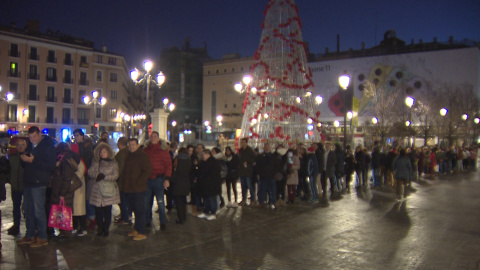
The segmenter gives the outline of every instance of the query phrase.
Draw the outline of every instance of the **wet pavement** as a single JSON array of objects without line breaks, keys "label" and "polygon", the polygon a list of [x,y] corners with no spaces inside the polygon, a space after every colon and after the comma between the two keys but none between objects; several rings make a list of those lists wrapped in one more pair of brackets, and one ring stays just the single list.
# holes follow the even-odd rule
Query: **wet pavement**
[{"label": "wet pavement", "polygon": [[[51,239],[48,246],[33,249],[25,246],[16,246],[14,241],[21,238],[25,232],[23,219],[21,235],[16,238],[7,234],[7,229],[12,225],[11,200],[0,204],[3,218],[2,229],[2,245],[0,269],[232,269],[480,269],[480,197],[477,193],[480,189],[479,172],[470,172],[456,175],[440,176],[433,180],[425,179],[413,185],[417,190],[404,201],[397,202],[393,193],[386,191],[355,190],[335,200],[324,200],[316,204],[301,201],[276,209],[244,207],[221,209],[213,222],[188,215],[186,224],[175,225],[176,213],[170,214],[166,231],[160,231],[157,219],[146,240],[137,242],[126,236],[131,229],[127,226],[112,225],[109,238],[99,238],[90,233],[85,237],[61,240]],[[118,214],[118,208],[114,208],[114,214]]]}]

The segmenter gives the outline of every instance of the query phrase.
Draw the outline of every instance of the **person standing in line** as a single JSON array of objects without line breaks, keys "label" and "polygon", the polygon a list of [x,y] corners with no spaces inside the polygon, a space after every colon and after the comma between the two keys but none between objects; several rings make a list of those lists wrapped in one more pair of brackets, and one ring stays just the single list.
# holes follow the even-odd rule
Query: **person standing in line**
[{"label": "person standing in line", "polygon": [[267,201],[267,192],[271,209],[275,209],[276,199],[276,185],[275,174],[279,171],[279,167],[278,160],[271,151],[270,145],[268,142],[264,144],[264,149],[263,153],[259,154],[256,159],[255,166],[255,171],[259,176],[259,203],[258,207],[263,207]]},{"label": "person standing in line", "polygon": [[222,187],[224,182],[226,182],[226,178],[228,173],[228,168],[226,164],[226,157],[221,151],[218,147],[214,147],[211,151],[212,151],[212,154],[219,164],[221,169],[220,171],[221,173],[222,185],[220,185],[219,196],[220,202],[219,207],[221,208],[225,206],[225,202],[223,197],[222,194]]},{"label": "person standing in line", "polygon": [[381,156],[378,146],[375,146],[373,151],[372,154],[372,160],[371,162],[372,172],[374,183],[373,187],[375,188],[379,188],[381,185],[380,176]]},{"label": "person standing in line", "polygon": [[347,145],[346,148],[345,168],[346,178],[345,183],[346,181],[346,189],[349,194],[350,191],[350,185],[352,177],[352,175],[355,170],[355,159],[351,148],[350,145]]},{"label": "person standing in line", "polygon": [[315,147],[311,147],[307,149],[308,153],[306,159],[307,157],[307,170],[309,179],[311,194],[311,202],[318,202],[318,201],[317,179],[319,174],[318,161],[316,157],[315,151]]},{"label": "person standing in line", "polygon": [[203,161],[200,167],[200,174],[198,180],[199,189],[200,193],[204,200],[204,211],[196,217],[201,218],[205,218],[208,220],[216,220],[217,202],[217,197],[221,188],[221,184],[222,182],[220,172],[220,164],[215,159],[212,154],[210,150],[207,149],[202,151]]},{"label": "person standing in line", "polygon": [[13,206],[13,218],[14,222],[12,226],[8,230],[8,235],[12,235],[17,236],[20,232],[21,210],[23,191],[23,176],[24,170],[21,163],[20,155],[24,154],[27,148],[27,144],[26,140],[22,138],[18,138],[16,141],[16,146],[17,152],[9,156],[10,170],[10,175],[9,175],[11,190],[11,195]]},{"label": "person standing in line", "polygon": [[248,138],[241,138],[241,147],[239,150],[239,159],[240,163],[239,170],[239,174],[241,182],[242,194],[242,200],[240,203],[241,206],[247,205],[247,190],[251,191],[250,192],[251,200],[251,204],[254,205],[256,204],[256,196],[254,183],[253,178],[253,164],[255,161],[255,154],[252,148],[248,144]]},{"label": "person standing in line", "polygon": [[308,200],[309,193],[309,189],[307,179],[308,176],[309,178],[308,167],[308,157],[307,149],[304,147],[300,147],[299,150],[300,168],[298,171],[299,184],[297,187],[297,197],[300,197],[302,201],[303,200]]},{"label": "person standing in line", "polygon": [[178,218],[176,221],[177,224],[183,224],[186,220],[186,197],[190,192],[190,172],[192,164],[187,148],[182,147],[178,150],[178,154],[175,158],[173,164],[173,170],[171,182],[172,182],[172,194],[174,197],[177,213]]},{"label": "person standing in line", "polygon": [[[235,154],[230,146],[227,146],[225,150],[226,162],[227,168],[228,170],[226,180],[227,196],[228,202],[227,207],[236,208],[238,207],[237,194],[237,183],[239,176],[238,172],[240,164],[239,159],[237,154]],[[234,200],[232,204],[231,197],[232,193],[233,193]]]},{"label": "person standing in line", "polygon": [[141,149],[137,138],[131,138],[128,142],[128,147],[130,152],[126,158],[124,168],[122,172],[124,190],[128,203],[132,210],[135,216],[134,230],[127,234],[129,237],[133,237],[133,240],[144,240],[147,238],[146,233],[146,217],[145,213],[146,209],[145,204],[147,188],[147,184],[152,174],[152,168],[149,156]]},{"label": "person standing in line", "polygon": [[335,152],[336,160],[335,171],[336,183],[337,191],[342,191],[343,187],[343,178],[345,174],[345,155],[343,150],[340,144],[336,142],[335,147]]},{"label": "person standing in line", "polygon": [[117,142],[117,146],[119,150],[115,156],[115,161],[116,159],[119,169],[119,175],[117,183],[119,188],[120,198],[120,217],[117,219],[115,219],[115,224],[122,225],[126,225],[130,224],[131,210],[128,204],[124,190],[123,178],[123,174],[122,174],[127,156],[128,156],[129,152],[127,145],[128,143],[128,139],[124,137],[120,137]]},{"label": "person standing in line", "polygon": [[117,187],[115,188],[115,192],[112,197],[102,194],[101,186],[101,182],[113,182],[115,185],[119,175],[118,165],[114,157],[113,149],[107,143],[98,143],[94,152],[94,159],[88,173],[91,179],[95,179],[95,182],[92,187],[92,191],[90,197],[90,203],[95,207],[95,211],[98,228],[97,235],[107,237],[109,234],[109,229],[112,217],[112,205],[120,203],[120,195]]},{"label": "person standing in line", "polygon": [[332,197],[335,193],[335,168],[337,160],[336,157],[335,152],[331,150],[331,143],[327,142],[325,145],[324,159],[325,161],[325,173],[326,177],[322,180],[323,196],[325,198],[327,194],[327,178],[329,179],[330,183],[330,189]]},{"label": "person standing in line", "polygon": [[319,193],[322,190],[323,184],[325,180],[326,175],[325,170],[325,161],[324,152],[325,150],[322,143],[320,142],[313,145],[318,164],[318,168],[319,172],[316,183],[317,183],[317,189]]},{"label": "person standing in line", "polygon": [[[166,204],[167,214],[171,213],[171,212],[175,205],[174,204],[174,196],[172,192],[173,190],[173,186],[171,182],[170,183],[170,188],[169,188],[165,190]],[[178,144],[175,142],[171,142],[169,145],[169,153],[172,164],[176,155],[177,147],[178,149]],[[173,166],[172,169],[173,171]]]},{"label": "person standing in line", "polygon": [[56,154],[53,139],[47,136],[42,137],[39,128],[35,126],[31,126],[28,131],[28,135],[32,148],[31,152],[20,155],[24,169],[23,181],[24,187],[24,203],[23,205],[25,213],[27,229],[25,236],[20,240],[16,241],[17,245],[23,245],[28,244],[33,248],[48,245],[47,232],[47,223],[45,209],[45,203],[46,189],[50,182],[53,172],[56,167]]},{"label": "person standing in line", "polygon": [[202,209],[202,199],[200,193],[199,194],[198,180],[200,173],[200,167],[203,162],[203,150],[205,150],[205,146],[202,144],[197,144],[195,147],[194,152],[191,156],[193,165],[191,171],[191,198],[192,202],[196,207],[192,207],[192,215],[197,216],[196,212]]},{"label": "person standing in line", "polygon": [[[72,211],[73,223],[73,229],[72,233],[76,235],[81,237],[87,235],[87,226],[86,219],[87,221],[86,212],[86,185],[85,178],[87,173],[87,169],[84,162],[80,156],[80,161],[78,165],[77,171],[75,173],[80,181],[82,185],[74,192],[73,207]],[[73,152],[79,155],[78,145],[70,145]]]},{"label": "person standing in line", "polygon": [[88,229],[92,231],[95,230],[96,223],[95,218],[95,211],[94,207],[90,204],[89,199],[94,181],[92,181],[88,175],[88,170],[91,166],[93,158],[93,147],[91,143],[87,142],[86,137],[85,139],[84,132],[80,129],[73,130],[75,146],[72,145],[72,149],[78,148],[78,153],[79,151],[80,156],[84,162],[87,169],[87,174],[85,175],[86,191],[86,213]]},{"label": "person standing in line", "polygon": [[299,179],[298,178],[298,171],[300,168],[300,161],[299,159],[297,150],[290,149],[287,153],[288,161],[288,175],[286,185],[287,183],[288,203],[294,204],[296,192],[296,187],[298,184]]},{"label": "person standing in line", "polygon": [[357,146],[355,150],[355,161],[356,161],[355,165],[355,169],[357,177],[356,188],[360,188],[361,186],[366,184],[367,179],[364,179],[365,175],[364,171],[366,170],[364,169],[365,163],[365,156],[363,150],[361,146]]},{"label": "person standing in line", "polygon": [[282,206],[286,206],[285,199],[285,193],[287,177],[288,169],[287,155],[286,154],[288,150],[281,145],[278,145],[273,155],[276,159],[279,167],[279,171],[275,174],[276,186],[276,200],[277,202],[276,207]]},{"label": "person standing in line", "polygon": [[161,142],[159,136],[159,132],[153,131],[150,137],[150,143],[143,149],[150,159],[152,169],[152,173],[147,185],[147,190],[145,202],[146,212],[146,223],[148,227],[152,221],[152,205],[150,201],[152,194],[156,197],[160,218],[160,227],[161,231],[166,230],[166,220],[167,222],[165,207],[164,190],[169,188],[169,182],[172,171],[172,162],[165,142]]},{"label": "person standing in line", "polygon": [[396,194],[397,192],[397,199],[400,200],[403,198],[406,198],[406,192],[408,181],[410,180],[412,172],[412,168],[410,160],[407,156],[405,149],[401,149],[399,157],[396,158],[393,164],[393,168],[397,185]]}]

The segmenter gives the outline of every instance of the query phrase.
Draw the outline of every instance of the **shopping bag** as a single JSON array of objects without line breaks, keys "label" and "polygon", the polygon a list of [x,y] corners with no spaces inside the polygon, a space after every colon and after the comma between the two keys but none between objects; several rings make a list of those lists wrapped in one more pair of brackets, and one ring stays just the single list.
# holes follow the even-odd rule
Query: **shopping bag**
[{"label": "shopping bag", "polygon": [[64,199],[60,199],[60,203],[58,205],[54,204],[52,204],[50,211],[48,222],[48,227],[57,228],[61,230],[70,231],[73,229],[72,210],[72,209],[66,206],[65,207],[65,203]]}]

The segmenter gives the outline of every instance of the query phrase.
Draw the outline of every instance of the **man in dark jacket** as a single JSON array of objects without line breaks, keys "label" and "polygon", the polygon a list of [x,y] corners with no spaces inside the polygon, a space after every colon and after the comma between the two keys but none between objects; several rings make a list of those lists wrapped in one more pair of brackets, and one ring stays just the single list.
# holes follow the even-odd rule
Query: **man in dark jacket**
[{"label": "man in dark jacket", "polygon": [[280,170],[278,160],[271,152],[271,148],[269,143],[265,143],[264,148],[264,152],[257,156],[255,164],[255,171],[259,176],[259,207],[263,207],[263,206],[266,201],[266,196],[268,192],[269,201],[272,209],[275,209],[276,199],[276,183],[275,176]]},{"label": "man in dark jacket", "polygon": [[252,148],[248,146],[248,142],[247,138],[241,138],[241,147],[239,150],[239,158],[240,162],[239,171],[240,181],[241,179],[242,199],[240,205],[243,206],[247,204],[247,190],[251,191],[250,192],[251,200],[251,204],[255,205],[256,201],[255,185],[253,179],[253,165],[255,161],[255,154]]},{"label": "man in dark jacket", "polygon": [[126,159],[129,153],[129,150],[127,146],[128,142],[128,138],[122,137],[117,140],[117,146],[119,150],[115,156],[115,160],[117,161],[118,167],[120,172],[118,181],[117,181],[119,189],[121,202],[120,205],[120,218],[115,219],[115,223],[121,225],[125,224],[129,224],[129,216],[131,216],[131,210],[128,205],[123,186],[123,174],[122,174],[124,167]]},{"label": "man in dark jacket", "polygon": [[[28,129],[29,140],[33,147],[29,154],[20,155],[24,169],[23,181],[24,187],[24,209],[26,220],[27,231],[23,239],[17,241],[17,245],[30,244],[30,248],[48,245],[47,234],[47,223],[45,209],[45,195],[46,189],[49,184],[53,172],[56,167],[56,154],[53,140],[49,136],[42,137],[38,127],[33,126]],[[34,237],[37,232],[37,238]]]},{"label": "man in dark jacket", "polygon": [[128,147],[130,152],[126,159],[122,174],[123,180],[123,187],[128,203],[135,215],[135,221],[134,230],[127,235],[133,237],[133,240],[142,240],[146,239],[146,229],[145,200],[147,189],[147,183],[149,180],[152,173],[152,168],[149,157],[140,147],[138,140],[133,138],[128,140]]},{"label": "man in dark jacket", "polygon": [[331,144],[326,142],[325,147],[324,158],[326,162],[325,163],[325,173],[326,177],[322,181],[323,197],[326,197],[327,191],[327,184],[326,179],[328,178],[330,181],[331,192],[333,196],[335,189],[335,168],[337,160],[336,161],[336,156],[335,152],[331,149]]},{"label": "man in dark jacket", "polygon": [[372,169],[372,173],[374,181],[374,187],[379,187],[381,186],[380,175],[380,170],[382,159],[381,161],[381,156],[378,145],[373,149],[372,156],[371,165]]},{"label": "man in dark jacket", "polygon": [[217,202],[217,198],[221,189],[221,184],[222,182],[220,170],[220,164],[213,156],[211,151],[205,148],[202,152],[203,162],[200,167],[200,174],[198,179],[199,191],[201,196],[203,196],[204,204],[204,212],[196,216],[200,218],[205,218],[208,220],[216,220]]},{"label": "man in dark jacket", "polygon": [[343,181],[342,181],[345,174],[345,155],[343,150],[340,144],[336,142],[335,146],[335,150],[336,162],[335,168],[336,186],[338,191],[341,191],[343,187]]},{"label": "man in dark jacket", "polygon": [[323,186],[324,181],[326,181],[325,166],[324,149],[323,144],[321,142],[311,145],[314,147],[315,153],[317,159],[318,165],[319,174],[318,174],[316,183],[317,183],[318,189],[316,190],[320,191],[320,187],[318,185],[320,184]]},{"label": "man in dark jacket", "polygon": [[27,143],[25,139],[20,138],[16,140],[16,146],[17,152],[9,156],[10,170],[10,175],[9,175],[11,190],[11,195],[13,206],[13,215],[14,223],[12,227],[8,229],[8,235],[18,235],[20,232],[21,208],[23,193],[23,168],[21,165],[21,161],[20,156],[26,151],[27,147]]}]

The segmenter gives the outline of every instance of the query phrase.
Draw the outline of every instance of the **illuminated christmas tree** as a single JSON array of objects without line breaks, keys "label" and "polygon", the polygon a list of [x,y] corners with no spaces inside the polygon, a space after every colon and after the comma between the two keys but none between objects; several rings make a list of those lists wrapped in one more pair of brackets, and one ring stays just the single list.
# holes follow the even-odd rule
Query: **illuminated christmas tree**
[{"label": "illuminated christmas tree", "polygon": [[[312,97],[314,84],[312,78],[312,72],[307,65],[306,48],[301,32],[301,21],[298,15],[298,8],[293,0],[270,0],[264,12],[265,16],[262,26],[263,30],[259,47],[254,55],[254,62],[251,72],[252,76],[244,79],[244,90],[246,94],[243,106],[243,117],[241,137],[250,138],[250,144],[256,146],[260,145],[266,141],[291,144],[302,142],[319,142],[322,138],[319,118],[318,104],[322,101],[321,97]],[[242,85],[237,83],[236,89],[241,91]]]}]

